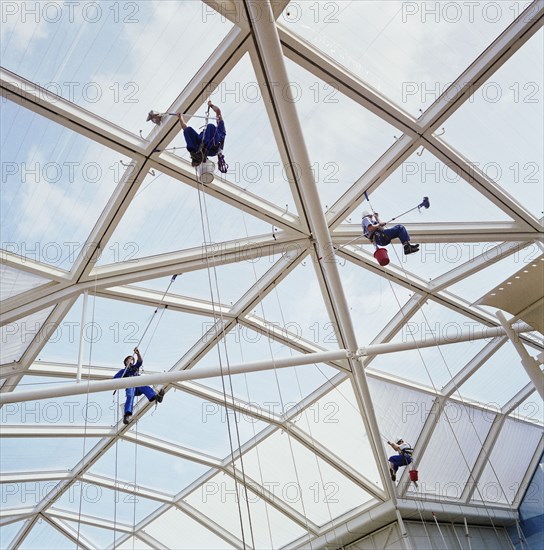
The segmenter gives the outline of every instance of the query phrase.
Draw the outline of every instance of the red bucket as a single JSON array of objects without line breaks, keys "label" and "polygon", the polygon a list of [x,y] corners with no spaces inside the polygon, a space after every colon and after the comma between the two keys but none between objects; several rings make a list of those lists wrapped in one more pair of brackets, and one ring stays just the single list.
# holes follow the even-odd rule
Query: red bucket
[{"label": "red bucket", "polygon": [[409,471],[410,480],[413,482],[417,482],[418,480],[418,470],[414,469]]},{"label": "red bucket", "polygon": [[385,266],[389,264],[390,261],[387,252],[388,251],[384,248],[377,248],[374,254],[374,256],[378,262],[381,266]]}]

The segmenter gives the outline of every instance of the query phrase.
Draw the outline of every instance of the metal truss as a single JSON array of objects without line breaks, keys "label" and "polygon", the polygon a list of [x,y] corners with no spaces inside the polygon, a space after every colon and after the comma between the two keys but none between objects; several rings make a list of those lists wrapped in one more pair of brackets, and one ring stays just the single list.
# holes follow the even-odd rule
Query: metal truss
[{"label": "metal truss", "polygon": [[[315,76],[337,86],[340,91],[396,128],[403,135],[324,213],[311,175],[290,173],[289,182],[298,215],[292,213],[220,177],[207,187],[200,187],[188,163],[171,154],[155,152],[169,144],[179,131],[173,120],[153,129],[145,139],[118,127],[5,69],[0,69],[0,89],[2,96],[133,160],[103,210],[69,272],[1,250],[0,263],[48,279],[48,283],[2,302],[2,326],[50,306],[53,310],[18,362],[0,366],[4,392],[14,389],[24,374],[75,377],[75,365],[46,364],[35,361],[50,335],[85,290],[95,289],[97,296],[155,306],[162,293],[137,287],[137,283],[153,278],[207,269],[206,255],[213,267],[240,261],[244,253],[260,257],[282,254],[276,264],[231,307],[169,293],[163,301],[170,309],[197,315],[221,315],[210,329],[170,370],[192,369],[238,323],[267,335],[301,353],[313,353],[325,350],[267,322],[251,313],[256,305],[309,254],[312,258],[327,310],[336,327],[339,345],[355,352],[359,348],[336,266],[318,259],[335,245],[343,245],[360,234],[359,226],[341,223],[361,204],[365,193],[376,189],[421,145],[510,217],[513,222],[407,225],[412,235],[422,243],[495,242],[494,255],[481,255],[429,282],[393,266],[380,270],[370,254],[353,246],[342,248],[337,255],[415,292],[371,343],[388,343],[428,298],[487,326],[498,326],[495,318],[447,292],[448,287],[535,242],[542,242],[542,223],[469,162],[435,135],[435,131],[495,72],[542,27],[544,5],[536,0],[529,7],[531,18],[518,17],[416,121],[299,37],[274,22],[248,17],[255,6],[251,1],[206,0],[206,4],[237,24],[172,104],[169,110],[194,113],[214,84],[224,79],[245,53],[249,53],[257,78],[265,82],[284,75],[282,54],[311,72]],[[26,520],[11,545],[19,548],[37,520],[43,520],[81,548],[94,547],[66,522],[77,522],[120,532],[119,544],[133,536],[156,549],[165,547],[144,529],[167,510],[178,509],[237,549],[245,543],[183,500],[220,471],[240,482],[241,476],[231,457],[217,458],[123,427],[3,425],[2,437],[101,437],[100,442],[69,471],[9,473],[2,482],[59,481],[55,488],[34,508],[2,509],[0,525]],[[267,423],[267,427],[236,451],[241,457],[281,429],[372,496],[373,501],[323,526],[317,526],[254,480],[249,484],[261,498],[308,532],[292,548],[314,543],[320,545],[357,522],[398,517],[397,495],[387,475],[367,378],[374,377],[422,391],[418,385],[393,379],[372,370],[373,355],[329,363],[342,370],[292,409],[278,416],[252,409],[243,400],[227,395],[227,408]],[[110,266],[96,266],[97,259],[127,211],[149,170],[153,168],[272,225],[271,234],[209,245],[206,249],[183,250]],[[295,424],[292,418],[347,380],[351,381],[374,455],[382,474],[383,491]],[[95,462],[120,439],[209,467],[208,471],[178,494],[169,495],[148,487],[131,487],[88,471]],[[135,527],[58,509],[54,501],[76,482],[93,484],[160,502],[161,506]],[[296,115],[270,89],[263,87],[266,108],[283,164],[308,160]],[[507,340],[499,336],[488,344],[438,392],[431,392],[435,402],[415,446],[421,459],[431,439],[440,414],[459,386],[477,371]],[[511,399],[495,417],[459,503],[468,515],[475,505],[469,504],[505,421],[535,389],[530,383]],[[193,382],[182,382],[175,388],[220,405],[226,396]],[[110,379],[112,371],[97,365],[89,370],[91,379]],[[544,446],[542,438],[523,482],[527,483]],[[276,18],[289,2],[283,1],[267,7]],[[145,405],[135,408],[135,419],[143,417],[152,407]],[[399,487],[401,497],[407,490],[406,472]]]}]

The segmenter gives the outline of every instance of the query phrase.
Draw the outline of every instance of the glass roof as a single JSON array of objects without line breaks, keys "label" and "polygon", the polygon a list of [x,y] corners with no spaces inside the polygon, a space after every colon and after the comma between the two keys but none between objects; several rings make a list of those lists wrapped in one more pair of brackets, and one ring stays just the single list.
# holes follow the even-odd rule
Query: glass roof
[{"label": "glass roof", "polygon": [[[2,64],[0,306],[0,458],[2,514],[1,548],[291,548],[345,545],[383,526],[372,514],[391,499],[453,501],[478,519],[482,507],[518,510],[521,486],[531,477],[542,449],[543,402],[521,362],[521,348],[542,362],[542,333],[518,334],[519,348],[505,338],[479,338],[479,330],[500,325],[495,309],[472,304],[542,254],[544,34],[529,16],[537,5],[526,2],[437,3],[423,2],[281,2],[274,7],[277,20],[247,21],[247,2],[169,1],[66,4],[2,3]],[[190,111],[189,125],[200,130],[209,99],[222,110],[228,134],[223,147],[228,169],[206,182],[191,165],[181,126],[169,115],[159,126],[145,120],[149,112]],[[130,424],[124,425],[125,390],[86,393],[96,381],[112,379],[137,346],[144,357],[143,377],[179,372],[179,380],[151,384],[165,390],[162,403],[137,394]],[[398,239],[387,247],[390,263],[383,267],[374,259],[374,245],[360,236],[361,211],[376,209],[390,226],[404,223],[421,250],[406,256]],[[387,460],[392,451],[387,442],[399,437],[412,444],[420,481],[419,490],[389,476]],[[439,96],[470,66],[471,79],[458,102],[439,101]],[[480,167],[488,179],[471,178],[470,166]],[[544,285],[528,291],[537,307]],[[430,209],[417,209],[423,197],[430,198]]]}]

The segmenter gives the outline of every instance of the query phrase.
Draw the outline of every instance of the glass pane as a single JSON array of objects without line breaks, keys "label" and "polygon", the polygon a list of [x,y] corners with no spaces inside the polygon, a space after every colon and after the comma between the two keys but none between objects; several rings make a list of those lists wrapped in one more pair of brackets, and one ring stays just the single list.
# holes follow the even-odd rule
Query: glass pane
[{"label": "glass pane", "polygon": [[13,540],[23,525],[23,521],[1,526],[0,527],[0,550],[7,550],[10,546],[11,541]]},{"label": "glass pane", "polygon": [[115,446],[111,448],[92,466],[90,473],[109,477],[111,479],[116,479],[124,487],[133,487],[134,485],[156,490],[173,496],[209,469],[208,467],[179,458],[144,446],[121,440]]},{"label": "glass pane", "polygon": [[2,326],[0,330],[1,343],[0,360],[0,364],[9,363],[15,361],[19,361],[25,351],[30,345],[43,324],[55,306],[50,307]]},{"label": "glass pane", "polygon": [[304,139],[312,165],[313,174],[320,194],[321,206],[326,210],[369,168],[394,141],[396,129],[337,90],[337,86],[324,82],[290,60],[286,59],[286,66],[290,80],[291,91],[296,99],[295,103],[304,133]]},{"label": "glass pane", "polygon": [[[379,488],[383,488],[377,464],[373,458],[373,452],[367,435],[350,381],[349,380],[337,386],[299,415],[295,420],[298,426],[308,434],[312,440],[316,440],[349,465],[358,471]],[[360,460],[364,455],[365,461]]]},{"label": "glass pane", "polygon": [[[132,261],[138,258],[192,248],[201,249],[205,241],[208,245],[245,237],[248,231],[250,235],[271,234],[271,225],[246,214],[225,203],[164,174],[147,176],[131,204],[132,212],[138,212],[137,219],[130,215],[123,217],[112,236],[98,263],[100,265]],[[205,253],[203,259],[203,267],[206,267]]]},{"label": "glass pane", "polygon": [[273,489],[274,495],[318,525],[327,523],[345,512],[372,500],[370,494],[344,476],[340,472],[318,457],[285,432],[277,431],[243,456],[243,468],[248,476],[270,490]]},{"label": "glass pane", "polygon": [[382,329],[408,300],[412,294],[409,290],[375,274],[371,271],[341,259],[339,266],[339,270],[345,293],[348,299],[348,304],[359,345],[369,345]]},{"label": "glass pane", "polygon": [[38,517],[37,523],[25,538],[19,548],[26,550],[41,550],[45,548],[54,548],[60,550],[74,550],[77,545],[70,540],[44,520]]},{"label": "glass pane", "polygon": [[[374,358],[371,364],[372,368],[439,390],[477,354],[489,340],[472,340],[462,343],[450,343],[442,345],[379,355]],[[445,338],[453,340],[457,335],[484,328],[481,324],[434,302],[428,302],[412,317],[407,322],[399,333],[393,338],[391,342],[410,343],[421,339],[426,341],[435,342],[437,338]]]},{"label": "glass pane", "polygon": [[373,374],[368,372],[372,369],[367,369],[367,377],[373,404],[379,427],[384,451],[384,461],[391,452],[391,448],[386,441],[401,438],[413,446],[415,445],[423,427],[425,421],[433,405],[434,400],[432,395],[425,393],[376,378]]},{"label": "glass pane", "polygon": [[450,143],[534,215],[539,219],[544,213],[544,203],[542,191],[544,132],[541,122],[544,117],[542,84],[544,77],[543,41],[544,33],[540,30],[500,68],[475,94],[469,101],[464,103],[445,124],[446,132],[443,139]]},{"label": "glass pane", "polygon": [[[100,440],[96,438],[78,438],[44,437],[39,439],[33,438],[3,438],[0,452],[0,469],[4,472],[47,471],[69,470],[73,468],[75,464],[81,460],[84,450],[89,451]],[[21,449],[25,449],[25,453],[21,454]]]},{"label": "glass pane", "polygon": [[114,533],[117,540],[123,534],[119,532],[116,533],[112,530],[105,529],[89,525],[83,523],[79,523],[63,520],[63,522],[70,526],[76,533],[80,533],[81,537],[93,543],[98,548],[106,548],[114,542]]},{"label": "glass pane", "polygon": [[[115,403],[110,392],[97,392],[66,397],[45,399],[8,404],[2,407],[0,415],[4,423],[11,424],[38,425],[43,427],[68,426],[78,426],[83,427],[86,422],[88,427],[109,427],[115,425]],[[76,384],[76,380],[56,377],[24,376],[17,385],[15,392],[38,389],[43,389],[53,386],[63,386]]]},{"label": "glass pane", "polygon": [[272,291],[266,295],[260,304],[256,306],[254,313],[268,322],[285,329],[301,338],[319,346],[329,349],[338,349],[335,328],[331,321],[321,294],[320,287],[311,258],[308,258],[292,270],[287,277],[278,283]]},{"label": "glass pane", "polygon": [[31,289],[50,282],[49,280],[43,277],[7,266],[8,265],[0,265],[0,300],[5,300]]},{"label": "glass pane", "polygon": [[[249,54],[245,54],[210,96],[215,105],[221,108],[227,132],[224,151],[229,168],[223,177],[229,182],[285,209],[296,216],[297,210],[291,193],[287,172],[281,159],[265,104],[269,100],[264,98],[261,90],[262,79],[256,77]],[[205,121],[194,119],[187,123],[200,133]],[[175,144],[185,145],[185,141],[179,135]],[[191,160],[187,151],[182,150],[184,159]],[[203,105],[197,114],[202,115],[207,111]],[[213,117],[210,122],[216,122]]]},{"label": "glass pane", "polygon": [[3,120],[0,131],[1,136],[2,158],[8,159],[1,187],[2,192],[1,213],[2,248],[29,258],[69,270],[125,170],[120,166],[118,153],[12,103],[8,102],[2,106]]},{"label": "glass pane", "polygon": [[143,127],[149,109],[165,110],[234,25],[211,10],[205,10],[199,2],[171,2],[164,4],[157,0],[144,2],[121,1],[113,4],[47,4],[35,6],[31,1],[18,4],[17,9],[5,16],[1,43],[3,66],[35,82],[41,83],[46,89],[137,133]]},{"label": "glass pane", "polygon": [[452,401],[448,401],[440,417],[428,446],[423,456],[418,458],[420,475],[420,486],[418,490],[424,493],[434,494],[440,499],[459,499],[462,493],[466,483],[470,481],[469,477],[472,469],[495,417],[494,413],[466,406]]},{"label": "glass pane", "polygon": [[[154,315],[156,308],[122,301],[103,298],[96,298],[90,293],[88,298],[87,319],[84,325],[84,340],[83,373],[88,364],[108,366],[115,369],[123,369],[123,359],[133,352],[134,347],[139,345],[144,361],[144,370],[161,372],[171,367],[201,337],[210,321],[207,317],[196,316],[167,309],[161,309]],[[39,358],[45,361],[60,361],[76,365],[78,359],[82,301],[82,296],[60,324],[53,337],[41,352]]]},{"label": "glass pane", "polygon": [[292,2],[284,11],[280,21],[290,31],[298,34],[318,49],[417,117],[420,110],[429,106],[446,88],[517,15],[523,2],[481,2],[477,4],[423,2],[411,3],[396,1],[381,2],[377,1],[355,2],[342,0],[328,3]]},{"label": "glass pane", "polygon": [[110,521],[117,521],[126,525],[133,526],[162,505],[161,503],[130,494],[115,491],[87,482],[82,483],[78,482],[61,495],[53,504],[53,508],[79,513],[81,509],[81,514],[92,516]]},{"label": "glass pane", "polygon": [[484,500],[493,504],[507,503],[511,505],[519,490],[525,491],[527,487],[521,487],[521,483],[535,452],[542,435],[542,428],[513,419],[507,418],[492,451],[478,484],[478,489],[474,492],[473,501],[479,501]]},{"label": "glass pane", "polygon": [[213,533],[205,527],[177,509],[174,508],[169,510],[147,526],[144,531],[155,538],[169,548],[175,548],[181,550],[192,550],[196,548],[211,548],[219,550],[233,548],[223,539]]},{"label": "glass pane", "polygon": [[462,397],[477,401],[481,404],[486,405],[498,410],[516,395],[519,391],[531,381],[521,363],[520,358],[511,342],[507,342],[472,376],[458,389]]},{"label": "glass pane", "polygon": [[[182,446],[197,450],[220,460],[229,453],[231,439],[234,446],[238,447],[237,432],[232,432],[229,440],[229,427],[223,407],[180,391],[175,390],[168,393],[155,416],[146,415],[138,421],[138,429],[141,433],[160,438]],[[241,420],[238,425],[241,444],[254,436],[254,429],[258,431],[264,427],[263,423],[250,420]]]},{"label": "glass pane", "polygon": [[256,332],[238,325],[237,329],[226,336],[226,344],[221,343],[213,348],[199,363],[196,368],[223,365],[224,376],[206,379],[198,382],[223,393],[223,378],[229,395],[231,394],[231,384],[234,395],[260,408],[263,412],[282,413],[336,375],[338,370],[322,363],[312,364],[295,367],[273,369],[228,376],[228,365],[267,360],[275,361],[276,359],[301,356],[299,352],[274,341],[270,341],[266,334]]},{"label": "glass pane", "polygon": [[[246,505],[248,503],[253,534],[256,548],[278,548],[299,537],[305,533],[304,529],[289,519],[270,504],[248,489],[246,498],[245,490],[230,477],[223,474],[219,474],[209,480],[185,499],[187,503],[199,510],[240,539],[242,535],[240,524],[243,523],[243,528],[246,541],[250,543],[250,527]],[[265,487],[270,491],[275,488],[274,494],[277,499],[279,486],[270,484]],[[237,504],[237,494],[240,500],[241,508],[241,514]]]}]

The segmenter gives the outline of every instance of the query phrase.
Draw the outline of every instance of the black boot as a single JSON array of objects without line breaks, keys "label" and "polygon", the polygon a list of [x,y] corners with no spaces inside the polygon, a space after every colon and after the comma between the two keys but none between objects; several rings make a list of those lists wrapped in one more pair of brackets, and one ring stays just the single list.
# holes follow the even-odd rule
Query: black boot
[{"label": "black boot", "polygon": [[155,399],[158,403],[162,403],[165,392],[164,389],[162,389],[156,394]]},{"label": "black boot", "polygon": [[125,413],[123,418],[123,422],[126,426],[127,425],[130,423],[132,414],[130,413]]},{"label": "black boot", "polygon": [[414,253],[419,251],[419,245],[417,244],[411,244],[408,242],[404,244],[404,254],[407,255]]}]

